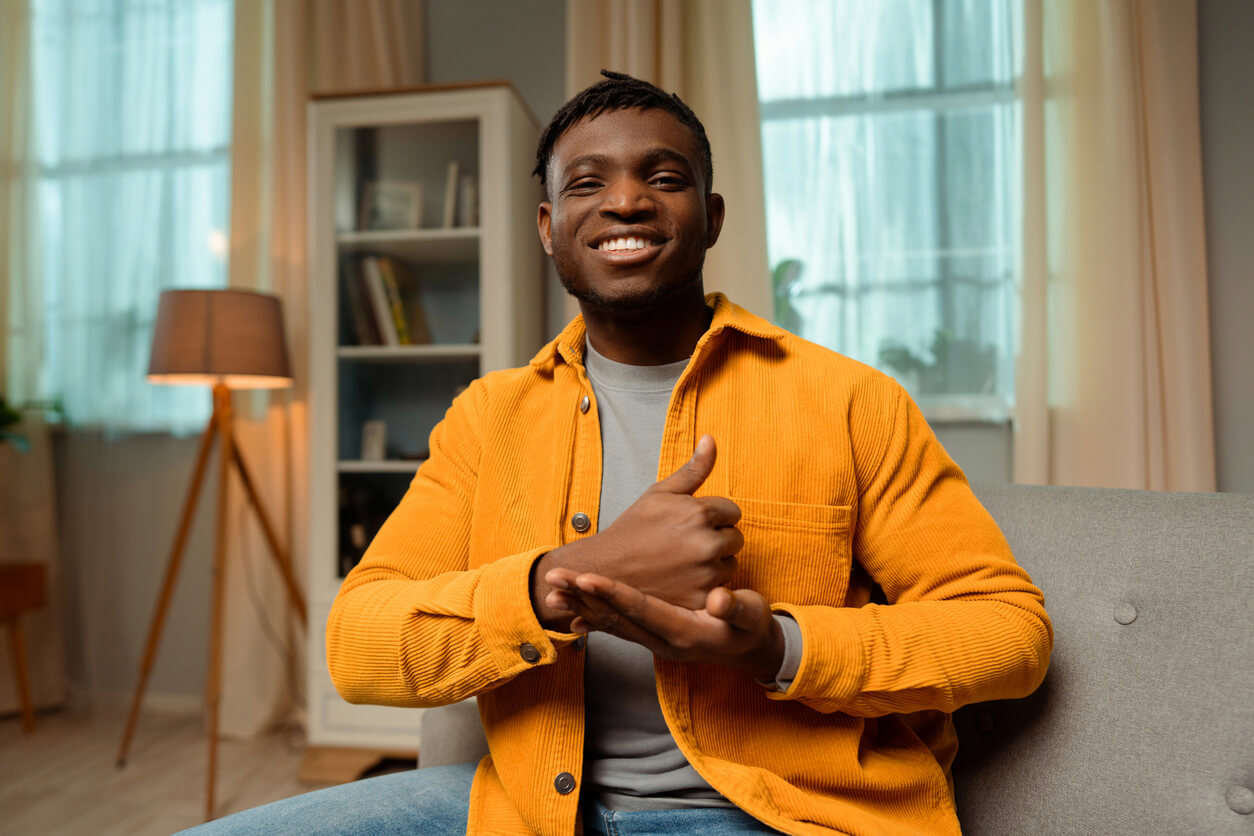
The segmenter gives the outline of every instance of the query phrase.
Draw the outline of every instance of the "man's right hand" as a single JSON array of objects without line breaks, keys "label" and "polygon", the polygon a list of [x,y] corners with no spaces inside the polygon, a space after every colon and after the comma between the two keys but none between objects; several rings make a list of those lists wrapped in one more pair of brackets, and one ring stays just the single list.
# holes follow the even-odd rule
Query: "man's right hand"
[{"label": "man's right hand", "polygon": [[735,555],[743,546],[744,538],[735,527],[740,518],[740,508],[727,498],[692,495],[710,475],[717,457],[714,439],[707,435],[699,439],[692,458],[676,472],[651,486],[604,531],[558,548],[539,559],[532,572],[532,602],[541,624],[558,630],[567,628],[570,614],[547,605],[548,593],[554,588],[547,576],[552,569],[562,568],[580,572],[592,572],[619,581],[662,600],[694,610],[704,607],[708,591],[729,581],[736,564]]}]

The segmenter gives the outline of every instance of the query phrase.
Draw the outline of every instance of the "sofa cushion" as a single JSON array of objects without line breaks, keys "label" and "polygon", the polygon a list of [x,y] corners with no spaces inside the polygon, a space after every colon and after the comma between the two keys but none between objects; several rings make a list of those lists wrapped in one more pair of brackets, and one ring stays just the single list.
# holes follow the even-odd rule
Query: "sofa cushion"
[{"label": "sofa cushion", "polygon": [[1254,797],[1254,497],[1228,494],[1185,494],[1000,485],[975,487],[978,495],[1004,531],[1018,559],[1042,589],[1055,627],[1055,647],[1046,683],[1029,699],[973,705],[957,713],[961,747],[955,769],[959,814],[967,834],[1137,834],[1164,833],[1253,834],[1254,818],[1243,799]]}]

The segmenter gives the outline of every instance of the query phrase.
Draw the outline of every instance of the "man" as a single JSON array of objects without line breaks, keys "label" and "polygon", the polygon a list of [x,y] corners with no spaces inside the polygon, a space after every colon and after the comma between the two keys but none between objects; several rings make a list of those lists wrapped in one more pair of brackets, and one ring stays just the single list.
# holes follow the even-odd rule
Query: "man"
[{"label": "man", "polygon": [[626,75],[608,74],[559,110],[540,141],[537,172],[548,193],[537,214],[540,238],[583,313],[523,368],[488,374],[457,398],[431,437],[431,456],[340,592],[327,623],[328,662],[337,688],[348,701],[431,707],[477,696],[491,754],[473,769],[435,769],[377,779],[272,805],[287,823],[321,821],[334,804],[363,832],[433,832],[438,819],[477,833],[801,833],[959,833],[948,772],[957,744],[948,713],[969,701],[1026,696],[1044,677],[1053,634],[1041,597],[903,389],[883,374],[783,331],[702,288],[703,255],[718,239],[725,207],[712,187],[712,159],[702,123],[679,99]]}]

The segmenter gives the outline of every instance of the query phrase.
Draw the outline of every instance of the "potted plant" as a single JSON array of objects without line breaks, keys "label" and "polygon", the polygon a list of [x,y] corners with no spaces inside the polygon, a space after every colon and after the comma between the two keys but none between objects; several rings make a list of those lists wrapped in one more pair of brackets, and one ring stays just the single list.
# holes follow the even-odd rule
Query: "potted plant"
[{"label": "potted plant", "polygon": [[25,437],[9,429],[9,428],[21,422],[21,415],[19,411],[9,406],[2,395],[0,395],[0,444],[10,443],[20,452],[27,452],[29,448],[29,443]]}]

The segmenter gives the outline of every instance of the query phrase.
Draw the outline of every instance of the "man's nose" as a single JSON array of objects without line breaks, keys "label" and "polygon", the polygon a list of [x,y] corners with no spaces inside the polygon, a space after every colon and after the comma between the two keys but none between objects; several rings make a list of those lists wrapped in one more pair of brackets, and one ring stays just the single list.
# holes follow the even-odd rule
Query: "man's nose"
[{"label": "man's nose", "polygon": [[647,184],[634,178],[618,178],[610,183],[602,193],[601,214],[619,217],[633,217],[654,212],[654,206],[648,191]]}]

